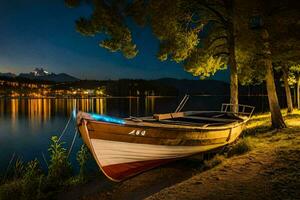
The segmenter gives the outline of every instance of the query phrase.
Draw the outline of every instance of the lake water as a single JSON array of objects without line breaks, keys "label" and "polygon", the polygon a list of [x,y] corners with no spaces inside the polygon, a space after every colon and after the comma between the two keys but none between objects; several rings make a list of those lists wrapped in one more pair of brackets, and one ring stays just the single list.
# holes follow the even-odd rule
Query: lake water
[{"label": "lake water", "polygon": [[[42,165],[46,166],[42,158],[42,152],[48,158],[47,150],[49,146],[51,136],[56,135],[60,135],[66,124],[72,112],[73,108],[80,110],[119,117],[138,116],[146,116],[155,113],[162,113],[171,112],[175,110],[181,99],[176,97],[159,97],[137,98],[104,98],[82,99],[22,99],[0,98],[0,174],[6,169],[10,159],[14,153],[25,161],[37,158],[41,161]],[[219,110],[222,103],[230,101],[228,96],[193,96],[188,102],[183,110]],[[267,97],[240,97],[240,103],[256,106],[256,112],[268,110]],[[75,130],[75,124],[73,120],[62,139],[65,143],[65,147],[69,147],[73,138]],[[70,157],[72,162],[76,167],[76,154],[82,143],[81,137],[77,137],[75,144]],[[282,103],[284,104],[284,98],[279,98]]]}]

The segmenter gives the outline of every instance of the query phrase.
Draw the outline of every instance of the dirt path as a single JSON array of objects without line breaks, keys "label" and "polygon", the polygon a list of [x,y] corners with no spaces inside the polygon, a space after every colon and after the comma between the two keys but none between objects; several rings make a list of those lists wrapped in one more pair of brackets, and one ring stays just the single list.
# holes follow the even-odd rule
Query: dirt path
[{"label": "dirt path", "polygon": [[196,174],[200,170],[202,165],[202,161],[198,159],[184,159],[160,167],[141,174],[123,182],[119,183],[112,182],[102,175],[96,177],[95,179],[84,185],[79,185],[71,188],[59,194],[55,199],[62,200],[68,199],[77,200],[83,199],[85,200],[108,199],[142,199],[147,197],[153,194],[158,192],[163,189],[170,186],[183,181],[191,177]]},{"label": "dirt path", "polygon": [[[245,200],[262,199],[300,199],[300,130],[296,129],[287,129],[282,132],[265,138],[257,138],[252,141],[257,143],[259,147],[244,155],[225,160],[224,163],[206,172],[200,173],[185,181],[163,190],[146,199],[207,199],[211,200],[224,199],[241,199]],[[264,143],[259,142],[264,141]]]},{"label": "dirt path", "polygon": [[183,181],[193,176],[199,169],[201,165],[200,160],[187,159],[174,162],[169,164],[149,171],[132,178],[123,182],[119,183],[113,183],[109,189],[105,191],[100,190],[95,194],[85,195],[82,199],[86,200],[107,199],[119,200],[128,199],[143,199],[153,194],[158,192],[167,187],[171,186],[175,184]]}]

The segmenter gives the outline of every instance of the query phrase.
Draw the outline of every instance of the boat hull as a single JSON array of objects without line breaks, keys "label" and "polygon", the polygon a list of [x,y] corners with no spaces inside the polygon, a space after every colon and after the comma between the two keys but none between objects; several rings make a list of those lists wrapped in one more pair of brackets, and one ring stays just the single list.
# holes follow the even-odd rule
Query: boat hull
[{"label": "boat hull", "polygon": [[204,128],[195,128],[173,127],[167,126],[157,127],[152,124],[143,123],[123,124],[114,124],[86,119],[81,119],[79,126],[79,130],[85,143],[91,151],[100,168],[107,177],[114,181],[121,181],[137,174],[177,159],[190,156],[218,148],[235,141],[243,129],[244,123],[238,123],[226,127]]}]

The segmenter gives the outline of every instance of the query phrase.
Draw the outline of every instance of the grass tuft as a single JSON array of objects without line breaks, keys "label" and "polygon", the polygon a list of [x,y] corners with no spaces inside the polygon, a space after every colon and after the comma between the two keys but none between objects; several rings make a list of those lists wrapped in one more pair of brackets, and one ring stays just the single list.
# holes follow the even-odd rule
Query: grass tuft
[{"label": "grass tuft", "polygon": [[85,177],[86,173],[86,168],[87,162],[91,156],[88,149],[85,145],[82,145],[80,149],[77,154],[76,158],[79,165],[80,166],[79,177],[81,181],[84,181],[86,176]]},{"label": "grass tuft", "polygon": [[235,155],[240,155],[245,153],[251,150],[251,146],[248,138],[246,137],[244,138],[243,138],[239,140],[232,146],[231,146],[227,152],[227,157],[231,157]]},{"label": "grass tuft", "polygon": [[22,182],[21,182],[17,180],[13,180],[13,181],[8,182],[1,185],[0,188],[0,199],[3,200],[22,199],[21,195],[23,190],[23,186]]},{"label": "grass tuft", "polygon": [[205,170],[210,169],[222,163],[225,159],[226,158],[222,155],[216,154],[218,155],[215,155],[212,159],[208,160],[204,160],[204,168]]}]

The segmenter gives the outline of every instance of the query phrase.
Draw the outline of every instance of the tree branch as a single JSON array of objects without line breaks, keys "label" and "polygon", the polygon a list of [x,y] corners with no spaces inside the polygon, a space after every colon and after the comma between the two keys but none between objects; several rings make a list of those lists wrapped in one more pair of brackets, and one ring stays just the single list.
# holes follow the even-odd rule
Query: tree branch
[{"label": "tree branch", "polygon": [[223,56],[221,55],[229,56],[229,52],[220,52],[213,55],[215,57]]},{"label": "tree branch", "polygon": [[212,12],[215,16],[217,16],[224,25],[225,26],[227,26],[227,19],[218,11],[212,7],[208,4],[203,2],[198,2],[199,4],[205,8],[206,8]]},{"label": "tree branch", "polygon": [[226,44],[221,44],[219,45],[218,45],[214,47],[213,46],[212,52],[215,52],[216,49],[220,47],[224,47],[228,49],[227,50],[229,49],[226,47]]},{"label": "tree branch", "polygon": [[222,35],[222,36],[217,37],[211,40],[210,41],[210,45],[208,46],[210,46],[215,42],[218,40],[223,39],[225,39],[227,43],[227,38],[228,40],[227,36]]}]

